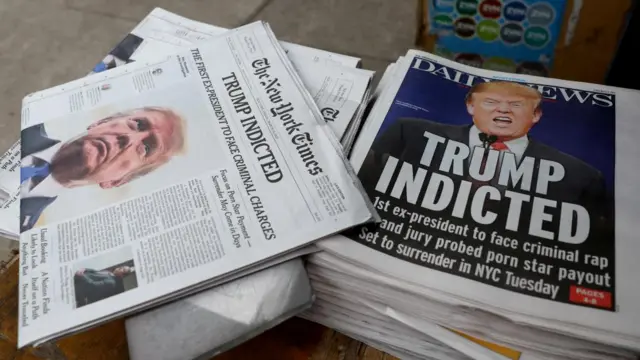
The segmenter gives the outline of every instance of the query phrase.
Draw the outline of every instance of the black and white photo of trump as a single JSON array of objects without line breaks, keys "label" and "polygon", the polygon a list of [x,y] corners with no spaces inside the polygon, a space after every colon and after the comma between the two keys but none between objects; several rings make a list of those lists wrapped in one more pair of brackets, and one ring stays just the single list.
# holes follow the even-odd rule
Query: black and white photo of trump
[{"label": "black and white photo of trump", "polygon": [[177,154],[181,153],[185,144],[184,119],[170,108],[149,106],[137,108],[113,114],[93,121],[79,133],[69,137],[67,127],[62,120],[34,125],[21,131],[22,161],[20,176],[20,232],[26,231],[34,227],[45,209],[62,196],[74,196],[74,189],[91,186],[105,191],[120,187],[153,172],[167,163]]}]

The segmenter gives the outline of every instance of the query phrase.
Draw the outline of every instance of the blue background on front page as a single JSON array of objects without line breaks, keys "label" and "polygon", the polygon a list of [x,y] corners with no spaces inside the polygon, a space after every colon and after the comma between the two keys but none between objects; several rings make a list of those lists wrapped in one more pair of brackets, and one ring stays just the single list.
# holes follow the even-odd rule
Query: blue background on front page
[{"label": "blue background on front page", "polygon": [[[597,168],[603,173],[608,189],[613,189],[615,160],[615,107],[606,107],[594,106],[588,101],[581,105],[576,99],[568,102],[562,100],[543,100],[542,109],[543,113],[539,122],[530,130],[529,135],[537,141],[574,156]],[[470,125],[472,120],[466,109],[464,98],[469,88],[463,85],[424,71],[410,68],[382,125],[378,135],[398,118],[405,117],[421,118],[448,124]],[[397,101],[405,102],[425,109],[429,112],[398,105]],[[451,75],[455,70],[449,68]],[[558,94],[559,99],[563,95]]]}]

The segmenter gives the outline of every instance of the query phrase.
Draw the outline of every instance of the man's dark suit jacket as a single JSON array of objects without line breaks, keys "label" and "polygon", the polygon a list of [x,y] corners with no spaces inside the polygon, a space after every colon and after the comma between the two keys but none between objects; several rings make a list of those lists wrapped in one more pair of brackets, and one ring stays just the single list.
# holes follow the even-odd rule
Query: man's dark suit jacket
[{"label": "man's dark suit jacket", "polygon": [[74,275],[74,282],[76,298],[76,303],[80,306],[92,303],[109,297],[124,292],[124,285],[122,279],[116,276],[109,271],[99,271],[92,269],[85,269],[83,275]]},{"label": "man's dark suit jacket", "polygon": [[[584,206],[589,213],[592,220],[592,230],[606,226],[612,226],[611,211],[605,188],[604,179],[600,171],[580,160],[551,147],[538,142],[529,137],[529,143],[523,155],[535,158],[535,168],[531,190],[528,194],[532,196],[542,197],[560,202],[568,202]],[[472,125],[459,126],[439,123],[421,119],[401,118],[384,131],[374,142],[366,159],[360,171],[361,180],[369,192],[373,190],[386,161],[386,154],[418,166],[428,139],[423,136],[426,131],[448,139],[460,142],[468,146],[469,140],[469,132]],[[540,160],[544,159],[557,162],[564,166],[565,176],[560,182],[550,183],[546,195],[541,195],[534,192]],[[445,145],[441,144],[435,154],[429,171],[437,171],[444,151]],[[446,174],[457,182],[461,180],[468,180],[467,171],[468,166],[464,166],[465,176],[459,177],[453,174]],[[512,191],[523,193],[521,189],[517,188]],[[505,206],[502,210],[507,211]]]},{"label": "man's dark suit jacket", "polygon": [[[22,130],[21,135],[21,158],[43,151],[59,143],[59,140],[50,139],[47,135],[43,124],[38,124]],[[20,204],[20,231],[23,232],[32,228],[38,220],[45,208],[55,201],[56,197],[51,197],[39,196],[37,197],[22,198]],[[33,178],[34,183],[37,184],[44,180],[43,178]]]}]

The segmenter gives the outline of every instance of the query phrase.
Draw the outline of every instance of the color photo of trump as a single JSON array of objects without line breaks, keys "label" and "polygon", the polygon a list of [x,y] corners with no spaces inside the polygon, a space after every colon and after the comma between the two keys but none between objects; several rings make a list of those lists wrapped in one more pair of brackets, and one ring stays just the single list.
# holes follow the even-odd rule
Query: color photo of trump
[{"label": "color photo of trump", "polygon": [[20,226],[21,232],[31,229],[38,221],[43,211],[62,196],[73,196],[74,189],[90,186],[96,186],[105,191],[119,187],[152,173],[166,164],[176,155],[182,152],[185,144],[185,120],[171,109],[162,107],[142,107],[112,114],[94,121],[81,132],[69,138],[65,127],[58,125],[60,121],[35,125],[21,131],[22,154],[21,183],[21,207]]},{"label": "color photo of trump", "polygon": [[[437,119],[446,113],[446,108],[435,120],[400,116],[392,120],[386,128],[381,130],[371,147],[360,171],[362,181],[366,189],[386,189],[389,193],[395,184],[380,183],[380,176],[389,156],[410,164],[426,166],[432,172],[444,171],[440,163],[445,162],[446,176],[454,180],[457,189],[462,181],[471,182],[471,197],[478,187],[488,185],[498,190],[501,195],[494,195],[494,199],[485,201],[484,210],[495,212],[500,220],[492,225],[503,228],[510,202],[504,196],[506,190],[513,190],[534,196],[522,204],[521,223],[527,224],[532,211],[531,206],[534,197],[542,197],[561,203],[576,204],[584,208],[588,214],[591,237],[609,237],[613,217],[602,172],[585,161],[539,141],[529,134],[532,128],[543,121],[560,121],[554,118],[544,119],[542,95],[535,88],[519,83],[506,81],[478,82],[469,89],[459,105],[465,107],[468,124],[447,123],[448,119]],[[506,153],[514,158],[514,164],[530,174],[527,186],[523,185],[522,176],[518,184],[513,184],[508,177],[501,178]],[[558,229],[560,216],[555,216],[551,224],[544,224],[546,229]],[[446,159],[460,158],[462,153],[468,154],[462,163],[442,161]],[[527,225],[521,225],[522,237],[527,237]],[[438,213],[445,216],[452,210],[448,207]],[[536,232],[556,236],[551,232],[543,229]],[[425,147],[429,141],[433,147],[428,152]],[[465,219],[474,224],[466,212]],[[450,142],[457,143],[456,147],[449,147]],[[428,109],[439,104],[434,101]],[[372,192],[371,196],[377,196],[380,192]],[[546,183],[544,179],[557,179]],[[521,164],[526,160],[531,166]]]}]

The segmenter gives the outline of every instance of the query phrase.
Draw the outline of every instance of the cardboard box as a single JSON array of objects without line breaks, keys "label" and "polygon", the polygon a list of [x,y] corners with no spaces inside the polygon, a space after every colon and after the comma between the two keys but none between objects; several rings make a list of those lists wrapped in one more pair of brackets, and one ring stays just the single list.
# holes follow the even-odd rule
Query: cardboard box
[{"label": "cardboard box", "polygon": [[[618,45],[626,28],[627,20],[633,5],[633,0],[567,0],[566,8],[560,33],[555,49],[555,54],[549,75],[555,78],[596,83],[604,83],[611,64],[615,56]],[[418,10],[420,15],[416,41],[417,47],[433,53],[438,35],[428,34],[428,2],[434,0],[419,0]],[[574,13],[573,8],[581,6],[577,17],[571,18]],[[567,31],[571,31],[567,39]]]}]

